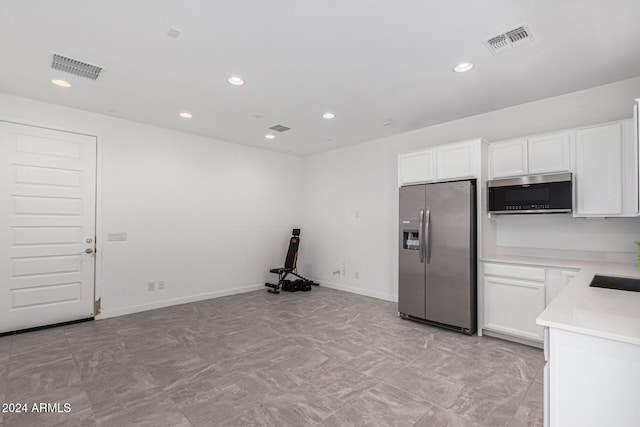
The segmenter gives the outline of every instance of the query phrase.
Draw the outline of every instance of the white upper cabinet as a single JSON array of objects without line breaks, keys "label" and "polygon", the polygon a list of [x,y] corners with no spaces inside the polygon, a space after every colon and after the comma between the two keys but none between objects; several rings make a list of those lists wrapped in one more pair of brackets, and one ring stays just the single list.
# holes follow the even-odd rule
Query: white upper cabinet
[{"label": "white upper cabinet", "polygon": [[571,152],[570,131],[558,133],[535,136],[513,140],[495,142],[490,145],[490,163],[491,179],[526,175],[531,174],[538,174],[571,171]]},{"label": "white upper cabinet", "polygon": [[631,119],[618,122],[491,143],[489,147],[489,179],[574,171],[574,199],[573,216],[578,217],[625,217],[638,216],[640,212],[639,199],[640,188],[638,139],[636,135],[639,130]]},{"label": "white upper cabinet", "polygon": [[623,127],[621,122],[607,125],[576,130],[576,201],[575,216],[621,216],[624,212],[623,198],[624,194],[623,184],[624,180],[623,154],[625,149],[623,138]]},{"label": "white upper cabinet", "polygon": [[399,181],[399,186],[420,183],[471,178],[478,177],[481,169],[481,139],[466,141],[436,146],[430,149],[398,155]]},{"label": "white upper cabinet", "polygon": [[489,147],[490,178],[497,178],[517,176],[527,174],[527,139],[519,139],[517,140],[505,141],[501,142],[491,143]]},{"label": "white upper cabinet", "polygon": [[448,144],[436,147],[436,180],[445,180],[477,177],[479,160],[478,143],[472,141],[462,143]]},{"label": "white upper cabinet", "polygon": [[528,138],[528,174],[540,174],[558,172],[563,172],[571,170],[571,162],[570,135],[568,131],[561,133]]},{"label": "white upper cabinet", "polygon": [[399,160],[398,164],[399,170],[399,184],[401,185],[425,182],[431,182],[435,180],[433,150],[429,149],[413,153],[403,154],[399,155]]}]

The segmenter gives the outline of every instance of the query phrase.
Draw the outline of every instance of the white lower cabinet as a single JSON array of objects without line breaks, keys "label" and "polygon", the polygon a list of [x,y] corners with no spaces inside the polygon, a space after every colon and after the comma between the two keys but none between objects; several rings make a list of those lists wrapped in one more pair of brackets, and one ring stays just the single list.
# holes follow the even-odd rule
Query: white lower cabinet
[{"label": "white lower cabinet", "polygon": [[640,345],[617,341],[554,328],[550,328],[548,374],[545,369],[545,387],[549,397],[548,411],[550,427],[564,427],[568,426],[591,427],[613,426],[618,427],[637,427],[640,423],[640,406],[637,401],[640,394]]},{"label": "white lower cabinet", "polygon": [[536,324],[536,319],[544,309],[562,290],[574,276],[578,274],[579,269],[575,268],[553,267],[491,262],[483,262],[483,321],[482,331],[491,331],[539,343],[543,342],[544,328]]},{"label": "white lower cabinet", "polygon": [[[536,319],[545,308],[545,268],[523,267],[511,265],[485,264],[484,289],[484,329],[538,342],[543,342],[544,328],[536,324]],[[487,272],[506,274],[501,276],[487,275]],[[531,280],[532,277],[539,280]]]},{"label": "white lower cabinet", "polygon": [[579,270],[575,269],[553,268],[547,268],[545,300],[547,306],[550,304],[571,279],[577,275]]}]

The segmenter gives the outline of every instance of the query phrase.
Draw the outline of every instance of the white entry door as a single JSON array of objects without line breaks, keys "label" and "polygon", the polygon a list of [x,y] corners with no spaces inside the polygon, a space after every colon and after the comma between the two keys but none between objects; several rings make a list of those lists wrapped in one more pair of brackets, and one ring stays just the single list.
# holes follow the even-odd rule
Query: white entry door
[{"label": "white entry door", "polygon": [[0,121],[0,333],[92,317],[94,304],[96,137]]}]

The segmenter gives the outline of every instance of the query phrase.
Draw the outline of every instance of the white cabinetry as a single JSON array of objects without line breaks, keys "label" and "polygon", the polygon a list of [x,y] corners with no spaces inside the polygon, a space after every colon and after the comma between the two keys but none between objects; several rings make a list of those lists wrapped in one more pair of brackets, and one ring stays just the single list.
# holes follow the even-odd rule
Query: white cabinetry
[{"label": "white cabinetry", "polygon": [[483,330],[496,332],[518,338],[522,338],[540,343],[543,338],[544,328],[536,324],[536,319],[544,309],[561,291],[573,277],[578,274],[579,270],[572,268],[523,265],[504,263],[484,262],[483,267],[484,302],[483,311],[484,321]]},{"label": "white cabinetry", "polygon": [[570,131],[548,134],[498,142],[490,144],[490,179],[518,176],[530,174],[538,174],[571,171],[571,148]]},{"label": "white cabinetry", "polygon": [[586,427],[614,426],[619,427],[635,427],[639,425],[640,417],[640,406],[636,403],[640,392],[640,346],[634,344],[596,337],[554,328],[550,328],[550,340],[544,351],[549,354],[545,379],[545,387],[549,397],[548,405],[549,425],[553,427],[575,426]]},{"label": "white cabinetry", "polygon": [[431,182],[435,179],[434,166],[434,161],[433,157],[434,152],[431,148],[427,150],[399,155],[399,177],[400,185],[411,184],[425,182]]},{"label": "white cabinetry", "polygon": [[528,174],[538,174],[558,172],[569,171],[571,168],[570,132],[565,132],[557,134],[545,135],[528,138]]},{"label": "white cabinetry", "polygon": [[622,188],[623,178],[622,157],[623,150],[622,137],[622,128],[620,124],[612,124],[612,125],[576,130],[576,215],[622,215],[622,202],[623,192]]},{"label": "white cabinetry", "polygon": [[476,177],[478,173],[479,145],[473,142],[462,142],[464,143],[446,144],[435,148],[436,160],[436,180],[442,180],[460,179]]},{"label": "white cabinetry", "polygon": [[540,267],[519,266],[511,264],[484,263],[484,329],[542,343],[544,328],[536,324],[536,319],[545,308],[545,269]]},{"label": "white cabinetry", "polygon": [[550,304],[571,279],[577,275],[579,270],[575,269],[551,268],[547,268],[546,283],[546,290],[545,295],[546,305]]},{"label": "white cabinetry", "polygon": [[625,121],[606,125],[593,127],[576,130],[576,158],[575,203],[574,216],[580,217],[625,216],[638,216],[638,183],[637,146],[631,121]]},{"label": "white cabinetry", "polygon": [[578,217],[637,217],[640,213],[640,175],[639,171],[638,124],[630,119],[612,123],[491,143],[489,147],[489,179],[570,171],[574,172],[574,197],[573,216]]},{"label": "white cabinetry", "polygon": [[453,180],[479,177],[481,166],[481,156],[480,149],[482,141],[478,139],[456,143],[440,145],[432,148],[411,153],[402,154],[398,156],[399,180],[399,186],[411,184]]},{"label": "white cabinetry", "polygon": [[490,178],[497,178],[523,175],[527,174],[527,139],[516,140],[499,142],[490,144]]}]

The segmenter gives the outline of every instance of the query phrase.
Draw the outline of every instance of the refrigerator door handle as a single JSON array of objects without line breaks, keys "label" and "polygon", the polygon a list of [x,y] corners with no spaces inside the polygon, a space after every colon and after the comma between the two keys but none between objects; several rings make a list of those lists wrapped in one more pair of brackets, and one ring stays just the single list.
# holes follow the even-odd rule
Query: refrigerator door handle
[{"label": "refrigerator door handle", "polygon": [[425,253],[426,263],[430,265],[430,254],[431,250],[430,245],[430,209],[426,209],[425,228],[425,237],[424,241]]},{"label": "refrigerator door handle", "polygon": [[418,233],[418,239],[420,246],[419,254],[420,256],[420,262],[424,264],[424,247],[423,234],[424,214],[424,210],[420,210],[419,228]]}]

